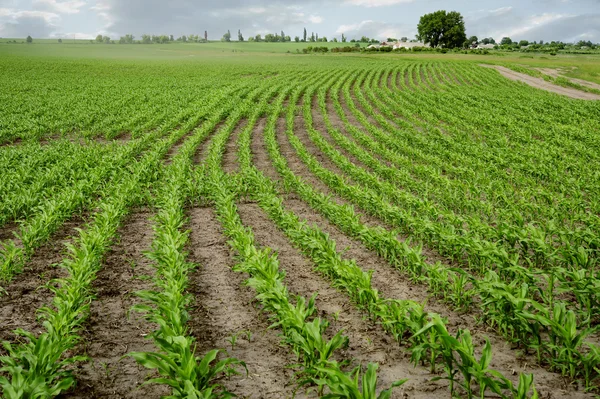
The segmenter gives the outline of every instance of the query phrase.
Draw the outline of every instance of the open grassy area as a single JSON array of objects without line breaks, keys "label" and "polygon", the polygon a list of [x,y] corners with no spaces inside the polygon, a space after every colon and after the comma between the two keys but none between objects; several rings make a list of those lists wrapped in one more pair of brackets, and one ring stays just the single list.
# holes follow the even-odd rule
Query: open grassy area
[{"label": "open grassy area", "polygon": [[[235,58],[246,60],[255,57],[296,54],[309,46],[325,46],[331,48],[343,46],[354,46],[354,43],[300,43],[290,42],[286,43],[220,42],[198,43],[171,43],[164,45],[122,45],[118,44],[110,45],[91,43],[87,40],[74,40],[65,39],[63,43],[58,43],[56,39],[35,39],[33,44],[7,44],[6,41],[11,39],[0,39],[0,54],[7,56],[15,55],[47,57],[91,58],[162,60],[174,59],[179,60],[187,58],[197,60]],[[498,53],[493,52],[489,55],[459,54],[452,53],[444,54],[415,53],[397,54],[342,54],[328,55],[342,57],[346,56],[375,57],[413,59],[465,60],[489,62],[510,63],[542,68],[568,68],[567,76],[591,81],[600,84],[600,55],[576,55],[562,54],[551,56],[546,54]],[[366,43],[360,43],[361,47],[367,47]],[[319,55],[301,55],[303,56],[323,56]],[[23,39],[16,39],[19,43]]]}]

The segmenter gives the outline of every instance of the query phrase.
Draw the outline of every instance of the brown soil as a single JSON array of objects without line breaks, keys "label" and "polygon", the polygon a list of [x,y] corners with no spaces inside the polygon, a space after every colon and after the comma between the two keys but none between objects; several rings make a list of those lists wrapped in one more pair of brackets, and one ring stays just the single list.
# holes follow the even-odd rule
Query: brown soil
[{"label": "brown soil", "polygon": [[454,73],[450,71],[446,72],[447,71],[442,71],[442,73],[446,79],[450,84],[458,85],[459,86],[463,85],[463,83],[458,79]]},{"label": "brown soil", "polygon": [[[367,119],[368,123],[374,126],[379,129],[383,129],[382,125],[376,120],[370,112],[366,112],[362,105],[355,97],[354,93],[354,89],[356,86],[356,82],[355,82],[350,90],[351,100],[358,111]],[[359,86],[359,90],[363,90],[363,86]]]},{"label": "brown soil", "polygon": [[[388,119],[388,123],[397,130],[403,130],[407,128],[403,126],[395,120],[401,120],[406,123],[410,125],[411,128],[420,132],[425,131],[422,127],[410,121],[407,117],[402,114],[408,112],[405,110],[403,105],[392,106],[388,106],[382,99],[387,94],[381,93],[373,93],[375,97],[379,99],[392,115],[393,115],[394,119]],[[388,95],[386,96],[391,100],[392,104],[397,101]],[[424,121],[414,114],[412,116],[418,119],[422,122]],[[389,132],[389,128],[384,130],[387,130],[385,131]]]},{"label": "brown soil", "polygon": [[150,250],[153,236],[151,213],[140,209],[125,220],[118,232],[120,239],[109,251],[93,285],[96,297],[91,306],[90,317],[82,334],[81,354],[89,356],[91,360],[77,367],[73,372],[78,382],[75,389],[61,397],[68,398],[126,398],[157,397],[168,394],[169,390],[163,385],[141,385],[147,378],[157,376],[151,371],[137,364],[134,359],[125,355],[132,352],[147,351],[155,352],[157,349],[148,335],[158,327],[145,320],[142,314],[130,310],[133,305],[143,303],[134,293],[154,288],[150,277],[155,273],[150,261],[142,252]]},{"label": "brown soil", "polygon": [[15,222],[10,222],[6,223],[0,227],[0,242],[11,239],[16,239],[15,234],[19,229],[19,224]]},{"label": "brown soil", "polygon": [[[375,114],[386,120],[387,124],[383,124],[378,122],[378,125],[381,126],[381,130],[386,131],[392,131],[401,129],[399,124],[393,119],[388,118],[383,112],[379,110],[379,105],[375,104],[373,99],[365,93],[368,91],[363,88],[365,100],[369,103]],[[389,108],[384,102],[380,99],[381,95],[380,93],[372,92],[373,97],[380,102],[382,107]],[[402,119],[409,123],[406,119],[399,115],[398,110],[392,109],[387,110],[396,118]],[[362,112],[366,115],[369,113]]]},{"label": "brown soil", "polygon": [[[511,376],[514,370],[530,372],[535,369],[536,381],[536,387],[541,394],[559,389],[573,390],[564,385],[560,376],[546,371],[539,367],[530,368],[525,361],[516,360],[520,355],[508,345],[504,339],[476,323],[474,317],[481,313],[476,309],[468,314],[459,314],[447,306],[429,297],[425,287],[412,283],[395,270],[384,260],[365,248],[360,242],[346,236],[326,219],[314,211],[301,200],[284,200],[284,207],[291,211],[311,225],[316,225],[334,241],[345,259],[352,259],[365,271],[373,270],[372,285],[385,298],[394,299],[411,300],[421,303],[427,303],[426,310],[440,314],[448,319],[447,325],[450,332],[454,334],[459,329],[470,329],[477,348],[488,337],[492,344],[494,356],[491,367],[507,376]],[[534,359],[526,359],[533,364]],[[515,383],[519,382],[514,378]]]},{"label": "brown soil", "polygon": [[386,77],[385,76],[385,80],[387,87],[391,89],[392,87],[392,78],[394,74],[394,71],[390,71]]},{"label": "brown soil", "polygon": [[[413,397],[429,397],[428,391],[446,392],[438,388],[446,386],[442,383],[434,383],[429,381],[433,376],[423,370],[416,369],[404,362],[399,365],[392,359],[407,359],[407,354],[399,349],[389,336],[372,324],[365,325],[362,315],[353,307],[345,296],[329,286],[326,282],[319,280],[312,271],[311,266],[298,251],[293,248],[285,237],[272,223],[256,204],[237,204],[243,223],[252,227],[257,241],[263,245],[276,249],[286,248],[277,252],[282,267],[286,272],[286,283],[293,293],[309,297],[315,292],[319,293],[318,303],[323,315],[333,322],[334,316],[338,312],[343,315],[332,327],[330,331],[337,331],[342,327],[351,340],[351,346],[344,353],[344,358],[353,359],[364,364],[377,361],[381,366],[381,387],[407,375],[416,376],[413,383],[407,383],[404,388],[404,392],[411,392],[417,389],[423,391]],[[267,156],[263,141],[255,132],[252,143],[252,148],[255,153],[255,166],[268,176],[279,181],[279,176]],[[285,119],[281,117],[278,121],[278,142],[292,169],[300,168],[302,164],[288,142],[284,137]],[[313,177],[310,182],[318,184],[318,188],[328,190]],[[424,390],[416,387],[423,385],[416,381],[428,381]],[[286,202],[299,200],[292,200],[296,195],[286,196]],[[397,390],[395,397],[400,397],[401,390]],[[337,198],[332,198],[339,203],[345,202]],[[373,334],[378,338],[373,340]]]},{"label": "brown soil", "polygon": [[[329,158],[326,154],[325,154],[313,143],[308,134],[306,123],[303,117],[297,117],[295,123],[295,128],[294,133],[295,135],[305,147],[307,151],[317,159],[321,165],[335,173],[340,175],[344,175],[343,171],[336,166]],[[352,179],[345,176],[347,181],[353,183]],[[314,125],[313,128],[318,129]]]},{"label": "brown soil", "polygon": [[363,315],[349,301],[346,295],[334,289],[313,271],[313,266],[298,250],[293,247],[283,233],[279,231],[276,227],[256,204],[239,204],[239,213],[244,224],[252,228],[256,239],[259,244],[273,249],[277,252],[281,267],[286,273],[285,281],[291,293],[309,298],[313,293],[317,293],[317,307],[321,315],[331,322],[329,335],[342,329],[350,341],[349,347],[340,355],[344,358],[353,361],[353,365],[360,364],[365,365],[369,362],[377,362],[380,366],[378,387],[382,388],[390,385],[393,381],[404,378],[410,378],[407,383],[394,391],[394,398],[421,398],[442,397],[447,394],[446,383],[430,381],[435,375],[420,367],[414,368],[409,361],[409,355],[404,351],[378,326],[365,320]]},{"label": "brown soil", "polygon": [[516,72],[502,66],[494,65],[480,64],[480,66],[498,70],[501,75],[511,80],[522,82],[533,87],[565,96],[576,99],[589,100],[600,100],[600,95],[585,92],[571,88],[567,88],[550,83],[541,78],[534,77],[521,73]]},{"label": "brown soil", "polygon": [[405,90],[410,90],[412,92],[413,88],[410,82],[410,75],[408,70],[404,71],[403,76],[399,74],[400,81],[400,85],[398,86]]},{"label": "brown soil", "polygon": [[132,133],[130,132],[121,132],[112,138],[112,141],[130,141],[132,138]]},{"label": "brown soil", "polygon": [[[189,290],[196,300],[194,307],[191,312],[191,330],[198,343],[198,351],[200,355],[217,348],[227,349],[231,356],[245,361],[248,368],[248,375],[242,374],[219,382],[242,398],[286,398],[292,397],[294,386],[291,382],[294,374],[287,366],[294,363],[295,359],[286,348],[280,346],[280,339],[275,331],[268,328],[270,324],[264,315],[254,307],[254,291],[243,285],[245,276],[231,269],[235,263],[213,209],[209,208],[194,208],[189,211],[191,233],[189,249],[189,260],[199,265],[197,271],[191,274]],[[233,349],[229,339],[237,333],[238,337]]]},{"label": "brown soil", "polygon": [[239,136],[248,124],[248,119],[242,119],[238,124],[227,142],[224,154],[223,155],[223,168],[226,173],[235,173],[239,171],[239,166],[237,162],[237,156],[238,144],[237,144]]},{"label": "brown soil", "polygon": [[71,237],[78,235],[76,228],[83,226],[83,218],[76,216],[65,222],[53,236],[52,241],[36,250],[33,256],[27,263],[22,273],[15,276],[14,280],[3,287],[4,292],[0,296],[0,340],[14,341],[16,337],[13,332],[17,328],[21,328],[27,331],[39,331],[41,324],[36,320],[37,311],[40,307],[50,304],[54,295],[45,285],[53,279],[66,276],[66,271],[56,266],[67,254],[65,243],[72,242]]},{"label": "brown soil", "polygon": [[339,96],[339,101],[342,108],[347,118],[349,123],[359,128],[363,129],[363,127],[356,117],[352,112],[349,107],[346,101],[346,99],[342,92]]},{"label": "brown soil", "polygon": [[[353,204],[334,193],[330,188],[311,172],[305,164],[300,159],[287,138],[284,132],[285,126],[285,120],[280,118],[278,121],[278,133],[276,137],[282,155],[286,158],[289,167],[295,175],[300,177],[318,191],[323,193],[330,197],[333,201],[339,205],[350,205],[354,207],[356,214],[360,217],[361,223],[369,227],[379,227],[390,230],[395,229],[378,218],[370,215],[365,212],[359,207]],[[256,157],[255,166],[265,174],[274,180],[279,180],[279,176],[267,156],[260,155]],[[440,255],[435,251],[423,246],[422,252],[428,262],[435,262],[439,261],[448,265],[446,258]],[[261,151],[260,143],[260,139],[256,138],[256,151],[259,155]],[[303,123],[300,117],[295,122],[295,126],[299,127]],[[405,241],[408,236],[398,235],[399,240]],[[293,192],[288,198],[297,198]]]}]

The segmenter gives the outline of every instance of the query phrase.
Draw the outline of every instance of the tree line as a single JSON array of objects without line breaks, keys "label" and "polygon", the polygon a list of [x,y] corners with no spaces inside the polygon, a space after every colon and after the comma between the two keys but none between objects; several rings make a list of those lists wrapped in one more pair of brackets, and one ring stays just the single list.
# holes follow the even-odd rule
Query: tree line
[{"label": "tree line", "polygon": [[[121,36],[117,43],[122,44],[164,44],[172,42],[186,42],[203,43],[208,42],[207,33],[205,30],[204,36],[196,35],[195,34],[185,35],[176,38],[172,35],[153,35],[143,34],[139,40],[136,40],[134,35],[128,34]],[[112,44],[116,42],[109,37],[100,34],[95,37],[95,43],[99,43]]]},{"label": "tree line", "polygon": [[[450,11],[441,10],[421,16],[418,25],[416,39],[410,42],[419,41],[428,44],[431,48],[451,49],[464,48],[462,49],[476,48],[479,44],[494,45],[496,49],[515,50],[529,49],[553,51],[573,48],[577,50],[586,49],[594,50],[599,49],[600,45],[587,41],[582,40],[575,44],[569,44],[558,42],[543,43],[544,41],[530,42],[526,40],[514,41],[508,37],[503,37],[499,44],[491,37],[479,40],[477,36],[467,37],[465,24],[463,16],[458,11]],[[208,34],[206,30],[203,37],[194,34],[184,35],[175,39],[173,35],[153,35],[143,34],[140,40],[136,41],[134,35],[128,34],[119,38],[118,43],[123,44],[139,43],[144,44],[163,44],[173,42],[184,42],[203,43],[208,42]],[[337,37],[329,39],[314,32],[309,36],[305,27],[302,36],[295,36],[293,42],[338,42],[347,43],[347,38],[342,32],[340,41]],[[283,31],[278,33],[257,34],[248,38],[248,42],[291,42],[292,38]],[[378,39],[363,36],[359,39],[351,39],[350,43],[379,43]],[[115,43],[109,36],[98,34],[95,40],[96,43]],[[232,33],[228,30],[220,39],[224,42],[232,42]],[[388,37],[387,42],[406,42],[410,40],[406,37],[398,39]],[[246,41],[240,29],[238,29],[237,38],[238,43]],[[33,39],[29,35],[26,42],[31,43]]]}]

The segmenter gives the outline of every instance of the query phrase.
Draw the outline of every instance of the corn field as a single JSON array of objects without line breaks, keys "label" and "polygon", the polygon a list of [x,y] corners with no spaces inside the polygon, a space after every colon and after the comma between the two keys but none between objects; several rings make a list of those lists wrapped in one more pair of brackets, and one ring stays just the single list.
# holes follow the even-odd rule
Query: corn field
[{"label": "corn field", "polygon": [[22,56],[0,58],[0,210],[0,389],[4,398],[293,398],[594,398],[600,391],[600,102],[574,100],[505,79],[498,72],[469,61],[372,57],[295,55],[271,59],[255,56],[176,61],[43,58],[34,63]]}]

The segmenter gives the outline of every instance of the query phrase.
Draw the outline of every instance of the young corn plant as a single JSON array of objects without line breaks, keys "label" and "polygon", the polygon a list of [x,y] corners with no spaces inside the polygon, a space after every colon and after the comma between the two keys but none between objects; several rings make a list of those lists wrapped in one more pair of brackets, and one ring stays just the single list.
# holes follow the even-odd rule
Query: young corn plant
[{"label": "young corn plant", "polygon": [[376,391],[378,378],[377,375],[378,364],[369,363],[366,372],[361,376],[361,367],[357,366],[352,372],[347,373],[335,368],[319,368],[317,369],[323,376],[313,382],[320,387],[326,388],[327,393],[320,397],[323,399],[390,399],[391,397],[393,388],[400,386],[406,382],[406,379],[395,381],[389,388],[381,391],[378,395]]},{"label": "young corn plant", "polygon": [[[575,313],[571,310],[567,311],[565,303],[561,302],[555,302],[552,312],[539,304],[535,304],[535,313],[525,312],[522,318],[532,320],[547,328],[550,339],[547,345],[553,367],[560,370],[562,374],[574,378],[582,371],[579,368],[583,357],[582,348],[585,343],[585,339],[598,330],[600,326],[590,327],[584,327],[578,326]],[[587,366],[588,370],[592,370],[595,366],[588,364]],[[587,360],[592,362],[596,359],[592,357]]]},{"label": "young corn plant", "polygon": [[238,373],[236,366],[242,366],[246,368],[245,363],[233,358],[218,359],[218,355],[225,352],[221,350],[213,350],[207,353],[204,357],[194,356],[194,349],[190,350],[189,338],[181,337],[170,337],[164,340],[155,339],[167,354],[150,352],[134,352],[130,354],[137,362],[149,369],[157,370],[162,377],[148,380],[145,384],[155,383],[164,384],[172,388],[172,394],[167,398],[174,399],[194,398],[201,399],[222,399],[231,398],[235,396],[213,382],[221,374],[229,375]]},{"label": "young corn plant", "polygon": [[580,361],[580,366],[582,369],[581,373],[584,379],[586,390],[590,391],[598,388],[591,384],[600,376],[600,347],[597,345],[586,341],[587,352],[581,356]]}]

